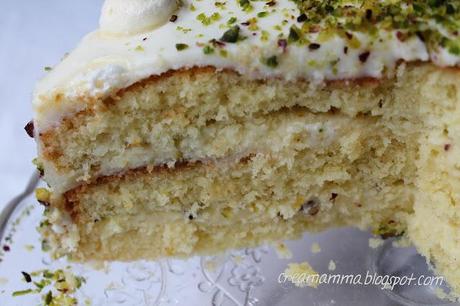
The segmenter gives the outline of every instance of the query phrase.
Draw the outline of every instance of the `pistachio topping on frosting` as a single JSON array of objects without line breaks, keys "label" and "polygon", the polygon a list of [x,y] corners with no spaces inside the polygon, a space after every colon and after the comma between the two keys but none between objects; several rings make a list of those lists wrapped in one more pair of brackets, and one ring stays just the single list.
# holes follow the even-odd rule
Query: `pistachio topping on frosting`
[{"label": "pistachio topping on frosting", "polygon": [[336,35],[346,36],[348,31],[363,32],[372,37],[380,30],[397,30],[397,38],[402,41],[418,36],[427,46],[431,50],[436,51],[441,48],[445,48],[450,53],[454,55],[460,55],[460,0],[384,0],[380,1],[370,0],[293,0],[297,5],[301,14],[298,19],[302,24],[302,29],[307,31],[321,23],[321,31],[329,34],[329,36]]},{"label": "pistachio topping on frosting", "polygon": [[162,25],[170,19],[173,13],[178,7],[176,0],[106,0],[102,9],[100,20],[100,24],[101,30],[107,32],[115,34],[132,34],[150,30]]},{"label": "pistachio topping on frosting", "polygon": [[86,36],[77,48],[49,73],[38,85],[34,96],[35,118],[34,122],[39,132],[57,123],[62,117],[85,108],[84,101],[92,99],[102,99],[121,89],[153,75],[159,75],[169,70],[207,66],[231,69],[252,78],[281,77],[286,80],[303,78],[315,81],[369,77],[379,78],[392,75],[399,62],[430,61],[439,66],[460,66],[460,0],[209,0],[179,0],[154,0],[106,0],[100,21],[100,29]]}]

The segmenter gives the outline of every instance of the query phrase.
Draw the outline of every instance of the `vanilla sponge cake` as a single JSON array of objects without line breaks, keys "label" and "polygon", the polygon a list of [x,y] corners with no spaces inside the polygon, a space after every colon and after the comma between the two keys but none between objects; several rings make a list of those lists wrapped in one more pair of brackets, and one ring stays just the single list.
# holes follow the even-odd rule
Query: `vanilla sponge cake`
[{"label": "vanilla sponge cake", "polygon": [[37,199],[47,207],[40,227],[45,243],[56,257],[66,255],[75,261],[155,259],[168,256],[179,257],[219,252],[231,248],[255,246],[267,241],[298,237],[305,231],[317,231],[340,226],[354,226],[383,235],[406,235],[456,290],[460,292],[460,147],[460,41],[459,37],[460,1],[284,0],[250,1],[172,0],[107,0],[103,6],[99,29],[91,33],[38,84],[33,101],[35,116],[28,129],[37,141],[39,155],[36,162],[50,188],[37,190]]}]

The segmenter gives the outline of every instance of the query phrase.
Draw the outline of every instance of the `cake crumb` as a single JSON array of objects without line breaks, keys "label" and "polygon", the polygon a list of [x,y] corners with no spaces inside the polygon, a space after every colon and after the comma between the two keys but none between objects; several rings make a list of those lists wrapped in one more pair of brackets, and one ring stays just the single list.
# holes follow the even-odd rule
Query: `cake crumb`
[{"label": "cake crumb", "polygon": [[392,242],[392,246],[396,248],[403,248],[412,246],[412,244],[407,236],[403,236],[398,239]]},{"label": "cake crumb", "polygon": [[173,169],[175,166],[176,161],[169,161],[168,163],[167,161],[167,166],[169,169]]},{"label": "cake crumb", "polygon": [[281,242],[277,242],[272,244],[277,254],[280,259],[288,259],[292,258],[292,254],[291,250],[287,247],[285,243]]},{"label": "cake crumb", "polygon": [[319,244],[315,242],[315,243],[312,244],[311,248],[311,252],[315,254],[319,253],[321,252],[321,248]]},{"label": "cake crumb", "polygon": [[328,270],[330,271],[334,271],[336,268],[336,263],[332,260],[330,260],[328,266]]},{"label": "cake crumb", "polygon": [[384,241],[383,239],[379,238],[369,238],[369,247],[373,249],[375,249],[383,245]]},{"label": "cake crumb", "polygon": [[243,261],[243,257],[239,255],[236,255],[232,257],[233,261],[238,265],[242,263]]},{"label": "cake crumb", "polygon": [[297,287],[307,287],[317,288],[318,284],[319,277],[318,273],[314,270],[308,262],[304,262],[300,263],[289,263],[288,266],[284,272],[286,278],[290,281]]},{"label": "cake crumb", "polygon": [[155,168],[154,165],[150,164],[149,165],[148,164],[146,168],[147,170],[147,171],[149,174],[153,172],[154,168]]},{"label": "cake crumb", "polygon": [[211,272],[215,272],[218,266],[218,264],[216,260],[214,259],[209,260],[205,261],[204,266],[207,271]]},{"label": "cake crumb", "polygon": [[458,303],[460,301],[460,297],[454,292],[450,291],[451,292],[446,292],[444,288],[439,287],[435,287],[434,290],[436,297],[437,297],[442,300],[452,302],[454,303]]},{"label": "cake crumb", "polygon": [[447,298],[447,294],[446,293],[442,288],[438,287],[437,287],[433,290],[435,291],[435,295],[440,299],[442,300]]},{"label": "cake crumb", "polygon": [[111,271],[110,266],[108,262],[102,261],[90,261],[86,264],[90,267],[95,270],[103,272],[107,274]]},{"label": "cake crumb", "polygon": [[0,277],[0,286],[3,285],[7,284],[8,283],[8,279],[6,278]]},{"label": "cake crumb", "polygon": [[24,247],[28,252],[32,252],[30,251],[34,250],[34,246],[29,244],[27,245],[25,245]]}]

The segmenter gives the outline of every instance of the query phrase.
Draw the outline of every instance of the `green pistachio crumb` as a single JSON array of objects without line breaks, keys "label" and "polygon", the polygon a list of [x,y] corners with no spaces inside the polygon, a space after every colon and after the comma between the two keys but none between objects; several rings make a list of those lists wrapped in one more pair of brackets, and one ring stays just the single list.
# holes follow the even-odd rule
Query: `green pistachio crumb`
[{"label": "green pistachio crumb", "polygon": [[44,173],[44,167],[42,163],[40,162],[38,158],[34,158],[32,161],[32,164],[35,165],[36,168],[42,176]]},{"label": "green pistachio crumb", "polygon": [[181,26],[177,26],[176,29],[177,30],[183,32],[185,34],[186,34],[192,31],[192,29],[190,28],[186,28]]},{"label": "green pistachio crumb", "polygon": [[301,35],[301,32],[299,28],[294,25],[292,26],[291,26],[288,37],[288,41],[291,42],[296,42],[300,39]]},{"label": "green pistachio crumb", "polygon": [[136,46],[137,47],[133,50],[137,51],[141,51],[140,52],[144,51],[144,48],[140,45]]},{"label": "green pistachio crumb", "polygon": [[51,250],[51,247],[48,241],[49,240],[43,239],[41,242],[41,248],[43,252],[47,252]]},{"label": "green pistachio crumb", "polygon": [[345,31],[348,46],[353,49],[361,48],[361,43],[354,33],[358,32],[367,34],[370,38],[377,39],[380,30],[392,31],[396,30],[404,34],[404,40],[418,37],[425,43],[428,50],[433,51],[443,48],[448,52],[456,56],[460,56],[460,49],[458,36],[460,25],[460,6],[458,0],[398,0],[384,1],[362,0],[352,1],[352,6],[349,1],[337,0],[294,0],[301,12],[296,21],[302,23],[302,31],[318,33],[317,41],[322,42],[330,39],[336,35],[344,37],[340,32]]},{"label": "green pistachio crumb", "polygon": [[221,9],[225,9],[225,7],[226,3],[224,2],[220,2],[218,1],[214,3],[217,8]]},{"label": "green pistachio crumb", "polygon": [[226,42],[231,43],[235,43],[238,41],[240,29],[238,25],[236,25],[232,27],[225,32],[224,33],[220,40]]},{"label": "green pistachio crumb", "polygon": [[182,51],[190,47],[186,44],[182,43],[177,43],[175,46],[177,50],[178,51]]},{"label": "green pistachio crumb", "polygon": [[198,21],[200,21],[203,25],[207,26],[217,21],[221,18],[220,14],[216,12],[209,16],[208,17],[205,13],[201,13],[196,17]]},{"label": "green pistachio crumb", "polygon": [[268,31],[263,30],[261,33],[261,40],[264,41],[268,41],[270,35]]},{"label": "green pistachio crumb", "polygon": [[277,56],[272,56],[268,58],[267,58],[263,61],[268,67],[275,68],[278,66],[278,61]]},{"label": "green pistachio crumb", "polygon": [[235,17],[231,17],[227,22],[228,25],[231,25],[237,22],[237,18]]},{"label": "green pistachio crumb", "polygon": [[223,49],[219,51],[220,56],[224,57],[225,59],[228,55],[228,54],[227,50],[223,50]]},{"label": "green pistachio crumb", "polygon": [[248,12],[252,11],[253,10],[253,6],[251,4],[249,0],[238,0],[238,2],[240,6],[243,10],[243,11]]},{"label": "green pistachio crumb", "polygon": [[13,292],[12,295],[12,296],[17,297],[17,296],[21,296],[33,293],[34,291],[31,289],[25,289],[27,290],[22,290]]},{"label": "green pistachio crumb", "polygon": [[49,278],[49,279],[54,277],[54,273],[51,272],[47,270],[46,269],[43,273],[43,277],[48,278]]},{"label": "green pistachio crumb", "polygon": [[256,15],[258,16],[256,17],[263,18],[269,15],[270,14],[266,11],[262,11],[264,12],[260,12]]},{"label": "green pistachio crumb", "polygon": [[209,55],[207,54],[211,54],[214,53],[214,49],[210,46],[208,45],[203,48],[203,53]]},{"label": "green pistachio crumb", "polygon": [[53,296],[51,291],[47,291],[49,292],[43,297],[45,305],[50,305],[53,299]]}]

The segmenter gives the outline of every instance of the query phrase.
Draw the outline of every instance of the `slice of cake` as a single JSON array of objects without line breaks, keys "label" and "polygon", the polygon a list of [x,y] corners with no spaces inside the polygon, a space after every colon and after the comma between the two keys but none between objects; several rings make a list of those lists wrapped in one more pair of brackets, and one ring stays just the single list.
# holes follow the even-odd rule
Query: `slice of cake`
[{"label": "slice of cake", "polygon": [[98,30],[90,34],[38,84],[34,98],[34,133],[39,152],[37,163],[50,188],[37,190],[37,198],[47,206],[41,229],[46,243],[56,256],[68,255],[75,261],[156,259],[167,256],[182,257],[258,245],[266,241],[298,237],[305,231],[317,231],[340,226],[354,226],[386,236],[405,233],[455,289],[460,290],[460,71],[459,1],[283,0],[252,1],[170,0],[108,0],[104,5]]}]

